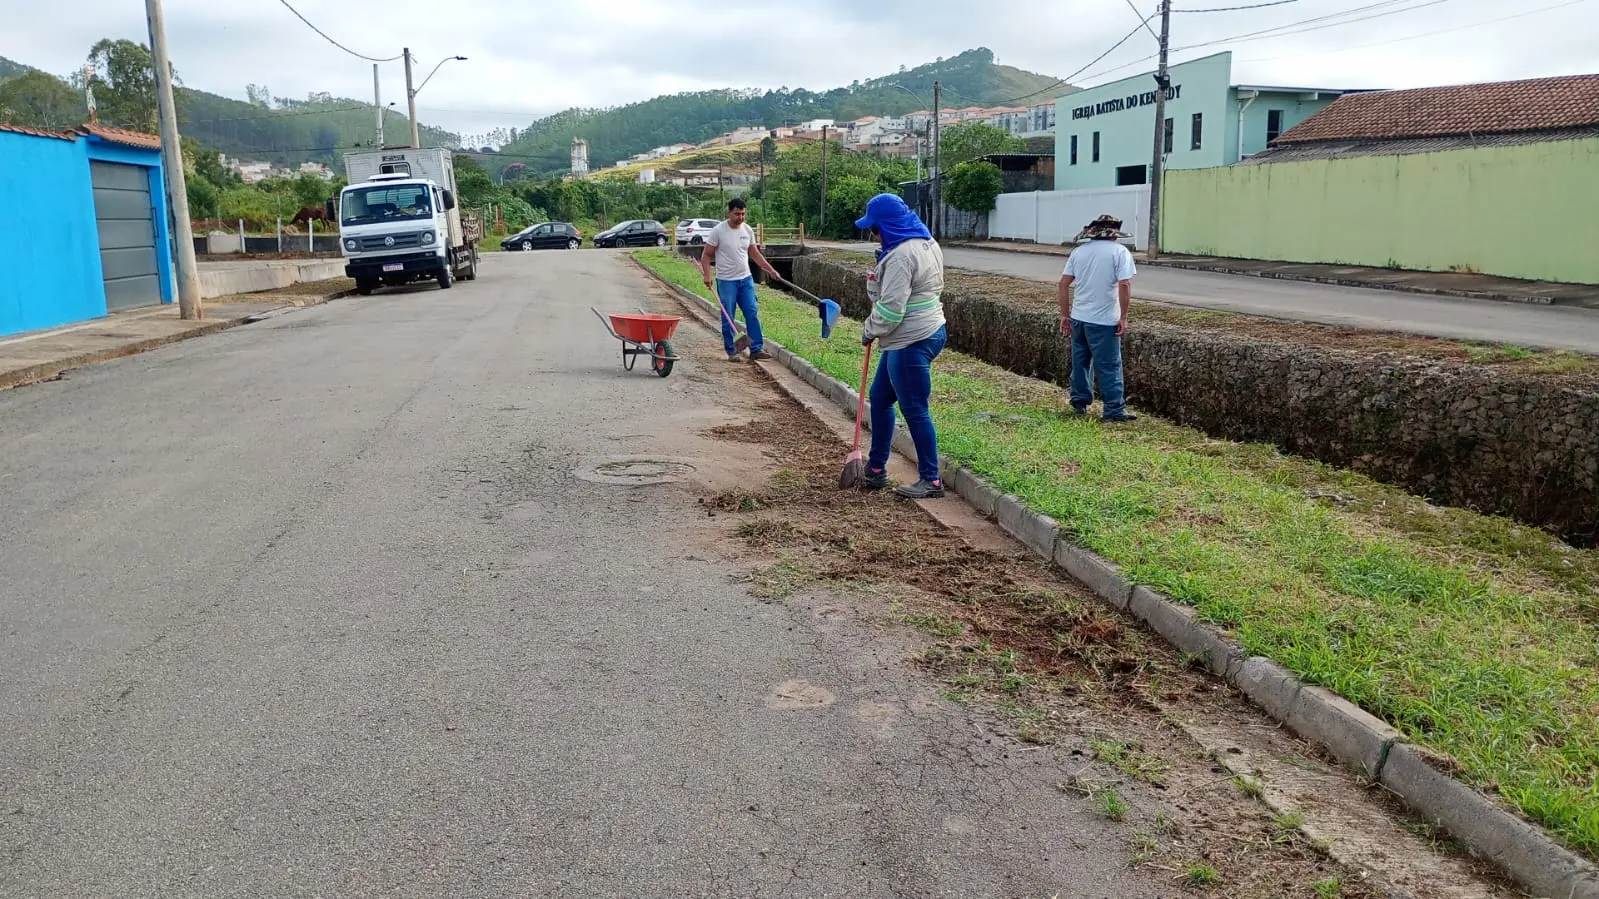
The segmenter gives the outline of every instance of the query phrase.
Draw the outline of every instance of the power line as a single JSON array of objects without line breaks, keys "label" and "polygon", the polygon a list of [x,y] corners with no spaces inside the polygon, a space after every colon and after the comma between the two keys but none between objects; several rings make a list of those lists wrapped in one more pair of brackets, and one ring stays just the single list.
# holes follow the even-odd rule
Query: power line
[{"label": "power line", "polygon": [[1564,2],[1514,14],[1433,31],[1424,32],[1386,40],[1347,46],[1330,50],[1309,51],[1282,56],[1251,58],[1240,62],[1258,62],[1312,55],[1326,55],[1414,40],[1445,34],[1522,18],[1588,2],[1588,0],[1568,0]]},{"label": "power line", "polygon": [[1270,0],[1270,2],[1265,2],[1248,5],[1216,8],[1194,9],[1173,8],[1171,13],[1213,13],[1251,10],[1284,5],[1296,2],[1300,0]]},{"label": "power line", "polygon": [[[1446,0],[1430,0],[1413,6],[1340,21],[1327,20],[1381,9],[1413,0],[1383,0],[1375,3],[1337,13],[1313,17],[1258,31],[1244,33],[1223,38],[1172,48],[1172,53],[1223,44],[1238,43],[1302,33],[1356,23],[1361,21],[1414,10],[1450,1]],[[1151,54],[1120,65],[1094,73],[1089,79],[1095,79],[1131,68],[1155,58],[1159,54]]]},{"label": "power line", "polygon": [[[1154,16],[1147,16],[1136,27],[1093,60],[1075,72],[1058,80],[1052,84],[1038,90],[1020,96],[997,102],[997,106],[1008,106],[1020,101],[1051,91],[1058,87],[1065,85],[1098,63],[1125,44],[1130,39],[1147,27],[1148,22],[1152,20]],[[968,101],[975,102],[971,97],[966,97]]]},{"label": "power line", "polygon": [[1142,14],[1132,0],[1126,0],[1128,6],[1136,15],[1141,17],[1142,24],[1145,29],[1149,31],[1150,35],[1159,41],[1159,37],[1148,24],[1152,17],[1147,17]]},{"label": "power line", "polygon": [[379,59],[361,54],[340,43],[324,32],[293,7],[287,0],[278,0],[281,4],[315,32],[330,43],[347,53],[360,59],[376,63],[397,61],[403,57],[399,56]]}]

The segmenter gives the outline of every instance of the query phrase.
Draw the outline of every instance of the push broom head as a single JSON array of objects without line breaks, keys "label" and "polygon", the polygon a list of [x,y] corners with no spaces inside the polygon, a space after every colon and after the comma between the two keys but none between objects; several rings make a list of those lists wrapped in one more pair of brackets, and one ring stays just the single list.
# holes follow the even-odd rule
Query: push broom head
[{"label": "push broom head", "polygon": [[864,483],[865,471],[865,465],[862,453],[857,449],[847,457],[840,476],[839,485],[840,490],[854,489]]}]

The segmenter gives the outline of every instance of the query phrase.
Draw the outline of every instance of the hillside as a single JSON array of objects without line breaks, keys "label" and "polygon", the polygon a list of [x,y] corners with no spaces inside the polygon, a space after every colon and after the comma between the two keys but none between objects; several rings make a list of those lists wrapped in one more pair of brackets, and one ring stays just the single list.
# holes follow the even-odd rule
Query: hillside
[{"label": "hillside", "polygon": [[850,120],[866,115],[897,115],[930,107],[933,80],[940,80],[947,107],[1000,104],[1033,105],[1076,90],[1051,77],[995,64],[991,50],[978,48],[944,60],[821,93],[802,89],[759,92],[724,89],[664,96],[612,109],[570,109],[536,121],[501,151],[504,163],[523,162],[533,174],[565,170],[573,137],[589,140],[591,165],[597,168],[651,148],[681,141],[697,143],[742,125],[779,126],[819,118]]},{"label": "hillside", "polygon": [[[305,101],[278,100],[272,108],[181,86],[176,92],[181,129],[185,137],[240,159],[294,166],[309,160],[336,166],[342,151],[370,145],[374,139],[375,119],[370,102],[319,95]],[[15,123],[50,128],[69,127],[83,120],[82,94],[61,79],[41,74],[30,87],[32,96],[47,94],[61,112],[51,116],[49,121],[20,121]],[[409,131],[407,118],[392,110],[385,114],[385,138],[390,144],[408,141]],[[0,57],[0,83],[37,71],[28,66]],[[425,145],[454,145],[457,135],[424,125],[421,130]],[[106,122],[148,129],[148,123]],[[18,109],[38,107],[42,104],[21,102],[14,104]],[[69,99],[74,104],[69,112],[61,107]]]},{"label": "hillside", "polygon": [[31,68],[3,57],[0,57],[0,81],[25,74],[32,70]]}]

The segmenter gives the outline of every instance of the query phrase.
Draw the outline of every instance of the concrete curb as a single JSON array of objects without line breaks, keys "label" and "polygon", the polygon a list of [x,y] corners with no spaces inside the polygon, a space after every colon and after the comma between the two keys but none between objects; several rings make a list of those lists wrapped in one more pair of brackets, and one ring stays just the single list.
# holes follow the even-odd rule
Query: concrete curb
[{"label": "concrete curb", "polygon": [[[1302,738],[1324,747],[1341,763],[1369,781],[1380,783],[1405,801],[1409,807],[1461,840],[1476,854],[1501,867],[1524,888],[1541,899],[1599,899],[1599,868],[1557,843],[1549,834],[1431,765],[1395,729],[1332,692],[1307,683],[1265,657],[1251,657],[1228,636],[1199,619],[1195,611],[1146,586],[1134,585],[1114,564],[1060,536],[1059,523],[1027,508],[1020,498],[1000,491],[969,470],[945,461],[945,485],[1042,558],[1062,568],[1113,609],[1128,611],[1181,651],[1193,657]],[[853,413],[856,391],[784,348],[772,354],[801,377]],[[712,309],[710,302],[670,282],[635,260],[641,269],[681,297]],[[896,429],[895,449],[914,461],[914,450],[904,429]]]},{"label": "concrete curb", "polygon": [[354,294],[354,291],[342,291],[322,297],[307,297],[303,302],[286,304],[276,310],[232,319],[201,323],[190,329],[172,334],[149,338],[0,373],[0,391],[48,381],[67,371],[146,352],[167,345],[220,332],[256,322],[295,309],[319,305]]}]

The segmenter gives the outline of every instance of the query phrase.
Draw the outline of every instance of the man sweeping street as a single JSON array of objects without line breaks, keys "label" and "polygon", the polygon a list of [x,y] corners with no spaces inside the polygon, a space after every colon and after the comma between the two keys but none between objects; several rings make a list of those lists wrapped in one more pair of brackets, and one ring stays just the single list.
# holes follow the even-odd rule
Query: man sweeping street
[{"label": "man sweeping street", "polygon": [[[750,342],[749,360],[754,361],[770,360],[771,356],[763,351],[764,343],[757,307],[757,295],[750,265],[752,260],[772,278],[780,277],[764,256],[756,242],[753,231],[745,221],[747,214],[746,202],[736,196],[728,202],[728,218],[717,225],[705,242],[700,258],[700,266],[705,286],[715,290],[723,310],[722,334],[729,363],[742,361],[735,345],[734,318],[742,310]],[[714,285],[712,266],[714,260]]]},{"label": "man sweeping street", "polygon": [[1102,419],[1107,422],[1135,421],[1138,416],[1126,410],[1121,341],[1126,329],[1131,296],[1131,280],[1137,272],[1131,252],[1118,241],[1129,236],[1121,231],[1122,220],[1105,214],[1088,225],[1077,237],[1078,244],[1068,259],[1058,287],[1059,325],[1062,334],[1070,337],[1072,369],[1069,400],[1076,414],[1085,414],[1094,397],[1090,367],[1103,405]]}]

